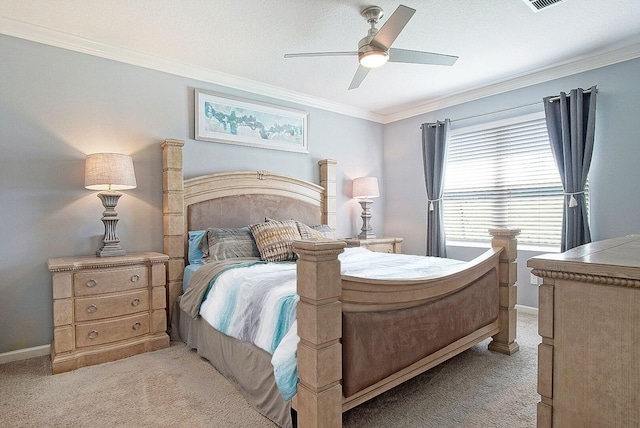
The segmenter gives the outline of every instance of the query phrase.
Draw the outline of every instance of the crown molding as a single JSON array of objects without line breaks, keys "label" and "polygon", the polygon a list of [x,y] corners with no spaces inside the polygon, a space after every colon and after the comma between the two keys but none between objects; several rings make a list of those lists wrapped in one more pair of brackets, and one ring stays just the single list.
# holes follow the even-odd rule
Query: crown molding
[{"label": "crown molding", "polygon": [[445,108],[579,73],[633,59],[640,57],[640,43],[609,51],[586,56],[542,69],[523,73],[517,76],[472,88],[447,96],[410,106],[400,112],[386,115],[314,97],[279,87],[207,69],[190,64],[160,57],[87,39],[59,31],[0,16],[0,33],[10,36],[125,63],[256,94],[380,123],[387,124]]},{"label": "crown molding", "polygon": [[310,96],[275,86],[219,72],[189,64],[99,42],[51,29],[0,16],[0,33],[14,37],[129,64],[172,74],[192,79],[219,85],[281,100],[334,112],[380,123],[384,121],[384,116],[362,109]]},{"label": "crown molding", "polygon": [[531,72],[527,72],[507,79],[465,90],[446,97],[440,98],[408,108],[400,112],[384,116],[383,124],[387,124],[445,108],[518,89],[587,71],[622,62],[640,57],[640,42],[625,47],[580,58]]}]

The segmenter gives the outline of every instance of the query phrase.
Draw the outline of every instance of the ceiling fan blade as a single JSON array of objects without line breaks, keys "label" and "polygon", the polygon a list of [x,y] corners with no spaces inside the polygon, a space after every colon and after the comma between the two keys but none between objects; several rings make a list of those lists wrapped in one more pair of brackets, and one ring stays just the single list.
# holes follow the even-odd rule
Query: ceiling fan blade
[{"label": "ceiling fan blade", "polygon": [[448,55],[426,52],[392,48],[388,50],[389,57],[388,62],[415,63],[420,64],[443,65],[452,66],[459,57]]},{"label": "ceiling fan blade", "polygon": [[389,48],[406,25],[416,11],[416,10],[403,5],[400,5],[381,27],[370,43],[378,45],[385,49]]},{"label": "ceiling fan blade", "polygon": [[354,76],[348,89],[350,89],[349,90],[358,88],[371,69],[360,65],[357,70],[355,75]]},{"label": "ceiling fan blade", "polygon": [[357,56],[359,52],[355,51],[350,51],[348,52],[325,52],[303,53],[291,53],[283,55],[285,58],[306,57],[334,56]]}]

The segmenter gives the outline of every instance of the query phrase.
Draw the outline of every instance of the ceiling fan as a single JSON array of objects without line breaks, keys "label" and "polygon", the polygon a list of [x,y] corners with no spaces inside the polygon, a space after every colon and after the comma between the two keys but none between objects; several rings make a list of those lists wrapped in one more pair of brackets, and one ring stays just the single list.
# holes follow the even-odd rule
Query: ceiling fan
[{"label": "ceiling fan", "polygon": [[382,26],[379,30],[375,27],[379,20],[384,14],[382,9],[377,6],[371,6],[362,10],[361,14],[371,26],[366,37],[360,40],[357,51],[341,52],[291,53],[283,55],[285,58],[327,56],[358,56],[359,66],[348,90],[358,88],[371,69],[384,65],[387,61],[393,62],[452,66],[458,58],[457,56],[446,55],[428,52],[391,48],[392,44],[414,14],[417,11],[401,4]]}]

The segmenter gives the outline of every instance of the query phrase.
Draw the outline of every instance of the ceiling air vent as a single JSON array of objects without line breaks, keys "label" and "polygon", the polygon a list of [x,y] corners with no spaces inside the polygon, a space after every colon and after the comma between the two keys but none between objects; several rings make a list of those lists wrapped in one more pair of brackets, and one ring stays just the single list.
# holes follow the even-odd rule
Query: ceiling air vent
[{"label": "ceiling air vent", "polygon": [[535,12],[537,12],[552,6],[563,2],[567,0],[522,0]]}]

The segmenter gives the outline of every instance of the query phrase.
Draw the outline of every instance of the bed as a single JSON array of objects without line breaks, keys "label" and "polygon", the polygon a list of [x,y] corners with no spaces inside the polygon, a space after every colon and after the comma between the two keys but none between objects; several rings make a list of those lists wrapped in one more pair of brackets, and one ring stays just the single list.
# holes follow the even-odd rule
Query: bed
[{"label": "bed", "polygon": [[342,274],[340,259],[345,260],[345,243],[339,240],[320,238],[293,241],[292,247],[297,257],[294,277],[297,297],[297,388],[292,400],[285,400],[276,383],[271,355],[255,345],[221,333],[197,315],[187,314],[180,306],[186,264],[189,258],[189,231],[205,230],[213,226],[220,228],[240,228],[261,223],[267,219],[296,219],[299,223],[336,229],[336,160],[319,161],[320,185],[264,171],[219,173],[183,180],[182,150],[184,141],[168,139],[163,142],[163,189],[164,251],[170,257],[167,267],[169,317],[172,337],[179,337],[210,362],[242,392],[252,406],[280,426],[293,426],[291,408],[299,426],[339,427],[342,423],[342,413],[390,389],[490,337],[489,349],[510,355],[519,350],[516,340],[516,239],[519,229],[491,228],[492,248],[470,262],[456,264],[443,270],[441,274],[422,278],[384,279]]}]

